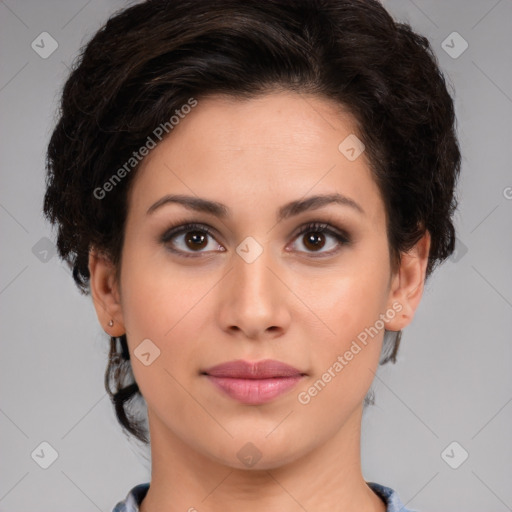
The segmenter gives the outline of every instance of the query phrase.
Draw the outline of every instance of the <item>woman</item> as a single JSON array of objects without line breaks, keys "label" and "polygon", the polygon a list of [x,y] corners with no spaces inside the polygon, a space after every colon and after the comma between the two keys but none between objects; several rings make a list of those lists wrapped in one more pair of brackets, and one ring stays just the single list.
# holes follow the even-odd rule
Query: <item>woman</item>
[{"label": "woman", "polygon": [[[83,293],[91,292],[99,321],[112,341],[105,381],[122,427],[152,448],[152,482],[135,486],[113,511],[328,510],[406,511],[395,490],[363,479],[360,458],[361,416],[377,366],[396,357],[402,329],[411,322],[430,273],[454,251],[454,192],[460,165],[453,104],[427,40],[391,18],[378,1],[313,0],[293,1],[223,0],[208,2],[150,0],[115,14],[86,46],[63,91],[60,117],[47,150],[48,182],[43,211],[58,228],[59,255],[73,266],[73,277]],[[147,427],[126,408],[139,396],[147,403]]]}]

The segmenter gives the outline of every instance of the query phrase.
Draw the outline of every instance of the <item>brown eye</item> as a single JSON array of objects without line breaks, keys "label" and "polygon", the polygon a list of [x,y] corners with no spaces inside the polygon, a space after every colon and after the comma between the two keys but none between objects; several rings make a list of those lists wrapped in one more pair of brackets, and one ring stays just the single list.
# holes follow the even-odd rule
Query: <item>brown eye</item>
[{"label": "brown eye", "polygon": [[[337,252],[341,246],[350,244],[350,240],[349,236],[325,223],[311,223],[302,227],[296,237],[297,239],[303,235],[300,239],[302,244],[306,250],[304,251],[299,250],[299,252],[319,253],[320,257],[332,255]],[[329,244],[328,240],[330,237],[334,241]],[[327,246],[329,248],[325,251],[321,251]]]},{"label": "brown eye", "polygon": [[[191,257],[200,256],[204,253],[208,253],[217,250],[224,252],[224,248],[214,241],[215,239],[212,231],[208,226],[200,224],[184,224],[170,229],[161,237],[161,241],[170,251],[181,255],[185,257]],[[204,250],[210,245],[211,250]]]},{"label": "brown eye", "polygon": [[207,244],[207,239],[208,235],[203,232],[197,231],[190,231],[185,233],[185,242],[189,248],[194,250],[199,249],[203,249]]},{"label": "brown eye", "polygon": [[323,248],[325,244],[325,237],[323,233],[317,232],[311,232],[303,237],[304,244],[308,249],[315,250]]}]

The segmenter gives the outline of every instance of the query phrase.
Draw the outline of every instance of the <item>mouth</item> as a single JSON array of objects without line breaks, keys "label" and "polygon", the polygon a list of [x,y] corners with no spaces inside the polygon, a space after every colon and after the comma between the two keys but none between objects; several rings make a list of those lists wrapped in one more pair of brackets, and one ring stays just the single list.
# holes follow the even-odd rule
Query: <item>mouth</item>
[{"label": "mouth", "polygon": [[220,364],[207,369],[201,372],[218,389],[226,395],[242,403],[254,405],[266,403],[294,388],[306,374],[294,367],[275,360],[264,360],[253,363],[241,360],[236,360]]}]

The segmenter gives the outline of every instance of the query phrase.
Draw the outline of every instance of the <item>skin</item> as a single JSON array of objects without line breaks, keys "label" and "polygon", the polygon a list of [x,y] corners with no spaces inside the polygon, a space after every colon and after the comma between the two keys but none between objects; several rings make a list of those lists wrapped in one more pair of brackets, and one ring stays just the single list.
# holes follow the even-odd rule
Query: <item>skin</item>
[{"label": "skin", "polygon": [[[336,103],[315,96],[275,91],[247,101],[223,96],[205,97],[144,160],[131,186],[119,281],[110,260],[93,249],[90,254],[91,291],[100,323],[111,336],[127,335],[134,375],[148,406],[152,461],[151,485],[140,512],[187,511],[214,512],[279,510],[283,512],[342,510],[385,511],[384,502],[367,486],[360,469],[360,436],[363,401],[377,369],[384,331],[380,330],[306,406],[298,401],[298,394],[309,389],[351,345],[358,335],[385,314],[385,328],[396,332],[410,323],[422,296],[430,241],[428,232],[410,252],[402,254],[400,267],[394,273],[390,263],[384,204],[365,154],[350,162],[337,148],[348,135],[358,133],[355,120]],[[275,359],[291,365],[307,374],[295,388],[263,405],[245,405],[221,393],[200,371],[233,359]],[[276,222],[277,209],[286,203],[314,195],[337,193],[354,200],[365,213],[345,205],[331,204]],[[225,204],[231,215],[221,220],[209,213],[194,212],[178,204],[167,204],[147,214],[148,208],[168,193],[197,196]],[[173,225],[188,222],[207,224],[215,232],[201,244],[182,233],[164,244],[159,238]],[[317,220],[349,233],[350,244],[339,243],[331,234],[319,234],[319,248],[307,240],[315,231],[296,236],[300,226]],[[145,338],[159,348],[161,354],[147,367],[133,353]],[[264,251],[249,264],[235,250],[250,235]],[[249,441],[262,455],[250,469],[236,455]],[[391,319],[386,314],[396,304],[402,308]],[[170,246],[192,256],[188,258],[169,251]]]}]

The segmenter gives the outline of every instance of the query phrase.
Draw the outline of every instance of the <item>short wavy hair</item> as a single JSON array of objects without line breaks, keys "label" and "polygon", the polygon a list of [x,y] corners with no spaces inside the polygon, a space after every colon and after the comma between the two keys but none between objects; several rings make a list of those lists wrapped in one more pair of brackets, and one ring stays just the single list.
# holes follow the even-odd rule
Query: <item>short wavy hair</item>
[{"label": "short wavy hair", "polygon": [[[58,119],[47,149],[47,186],[44,202],[44,214],[58,228],[57,247],[60,256],[72,267],[74,280],[82,293],[89,293],[88,255],[92,246],[105,252],[117,266],[120,262],[127,209],[127,194],[137,166],[102,201],[94,194],[145,141],[149,135],[192,97],[200,99],[214,92],[248,99],[276,90],[310,93],[337,102],[354,115],[375,179],[385,203],[390,256],[394,267],[400,262],[400,253],[413,247],[427,230],[432,237],[426,276],[454,251],[455,235],[452,216],[457,204],[454,192],[460,168],[460,153],[456,133],[453,101],[428,40],[412,30],[409,24],[395,21],[377,0],[179,0],[149,0],[116,12],[82,49],[63,88]],[[126,408],[140,392],[133,376],[125,334],[111,341],[105,384],[121,426],[144,443],[149,443],[146,429]],[[393,340],[386,331],[380,363],[395,361],[401,334],[400,330]]]}]

